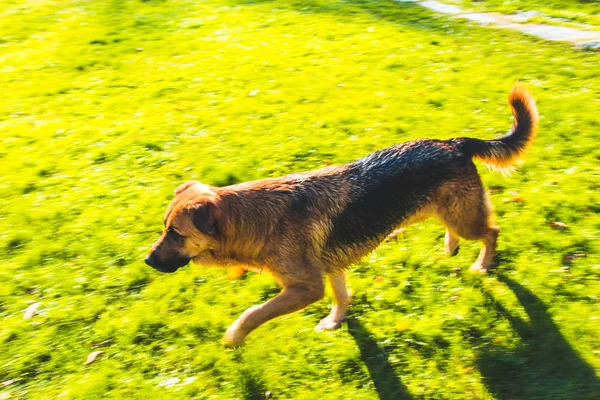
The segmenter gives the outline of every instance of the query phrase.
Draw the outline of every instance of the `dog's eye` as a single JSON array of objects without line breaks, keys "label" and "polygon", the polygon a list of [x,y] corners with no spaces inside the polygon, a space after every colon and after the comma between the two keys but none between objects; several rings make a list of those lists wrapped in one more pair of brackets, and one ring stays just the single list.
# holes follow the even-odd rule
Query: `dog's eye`
[{"label": "dog's eye", "polygon": [[167,234],[171,236],[171,237],[176,239],[183,238],[184,236],[180,234],[173,229],[173,227],[169,227],[167,231]]}]

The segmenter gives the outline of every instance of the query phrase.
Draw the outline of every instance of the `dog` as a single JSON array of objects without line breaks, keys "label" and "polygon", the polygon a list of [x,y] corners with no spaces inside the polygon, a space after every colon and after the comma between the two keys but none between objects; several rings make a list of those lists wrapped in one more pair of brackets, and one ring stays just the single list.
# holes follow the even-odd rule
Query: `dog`
[{"label": "dog", "polygon": [[444,140],[420,139],[392,146],[345,165],[221,187],[213,187],[193,180],[178,187],[164,217],[164,230],[144,261],[158,271],[171,273],[191,262],[202,265],[269,272],[283,289],[279,295],[261,305],[248,308],[227,330],[224,337],[225,346],[239,346],[251,331],[275,317],[299,310],[323,298],[325,276],[332,287],[334,303],[329,315],[316,326],[317,331],[338,329],[350,303],[345,281],[345,270],[376,248],[393,230],[432,216],[442,221],[446,228],[445,248],[448,255],[456,255],[460,238],[482,241],[482,249],[471,270],[486,272],[492,266],[499,230],[493,223],[489,199],[473,162],[476,158],[494,169],[506,171],[528,150],[537,133],[538,113],[534,99],[522,85],[517,83],[510,92],[509,100],[515,123],[506,135],[492,141],[465,137]]}]

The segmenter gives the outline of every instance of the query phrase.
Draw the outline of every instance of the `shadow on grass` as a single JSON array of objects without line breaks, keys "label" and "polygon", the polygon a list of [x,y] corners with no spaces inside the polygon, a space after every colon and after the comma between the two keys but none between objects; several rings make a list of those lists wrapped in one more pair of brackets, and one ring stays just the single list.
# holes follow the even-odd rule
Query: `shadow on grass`
[{"label": "shadow on grass", "polygon": [[349,332],[355,340],[359,348],[362,360],[368,368],[370,376],[374,384],[380,399],[412,399],[406,387],[395,373],[384,350],[380,348],[370,332],[354,317],[349,317],[347,322]]},{"label": "shadow on grass", "polygon": [[600,394],[600,382],[593,368],[584,361],[565,339],[547,311],[546,305],[532,292],[520,284],[502,275],[497,278],[512,290],[529,316],[529,323],[514,315],[494,298],[492,294],[482,289],[487,301],[497,312],[508,320],[517,334],[521,337],[522,345],[516,349],[497,347],[486,348],[479,354],[477,363],[485,385],[496,398],[503,399],[597,399]]},{"label": "shadow on grass", "polygon": [[267,391],[265,386],[261,375],[256,371],[252,370],[248,368],[242,368],[239,373],[238,380],[238,386],[240,389],[244,400],[264,400],[266,391]]}]

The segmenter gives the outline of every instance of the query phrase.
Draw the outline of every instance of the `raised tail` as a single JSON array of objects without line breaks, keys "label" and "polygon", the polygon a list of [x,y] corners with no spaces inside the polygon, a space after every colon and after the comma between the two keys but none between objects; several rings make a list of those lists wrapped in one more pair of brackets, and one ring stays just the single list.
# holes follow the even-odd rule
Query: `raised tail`
[{"label": "raised tail", "polygon": [[518,161],[528,150],[537,134],[537,127],[539,117],[535,101],[531,95],[522,84],[517,83],[513,88],[509,96],[509,101],[514,117],[514,122],[512,127],[508,133],[499,139],[489,140],[483,140],[472,138],[463,138],[457,139],[464,153],[480,160],[490,168],[504,172],[510,171],[512,165]]}]

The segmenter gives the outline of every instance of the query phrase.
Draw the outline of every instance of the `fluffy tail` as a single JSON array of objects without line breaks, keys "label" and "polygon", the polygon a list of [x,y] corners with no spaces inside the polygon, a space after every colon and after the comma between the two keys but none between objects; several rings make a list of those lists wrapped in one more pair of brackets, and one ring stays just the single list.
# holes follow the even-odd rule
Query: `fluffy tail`
[{"label": "fluffy tail", "polygon": [[520,160],[530,147],[537,134],[538,113],[535,101],[522,84],[517,83],[513,88],[509,96],[509,101],[514,117],[514,122],[512,127],[508,133],[499,139],[489,140],[483,140],[471,138],[463,138],[459,139],[462,151],[466,154],[480,160],[490,168],[494,170],[499,170],[503,172],[509,172],[513,164]]}]

